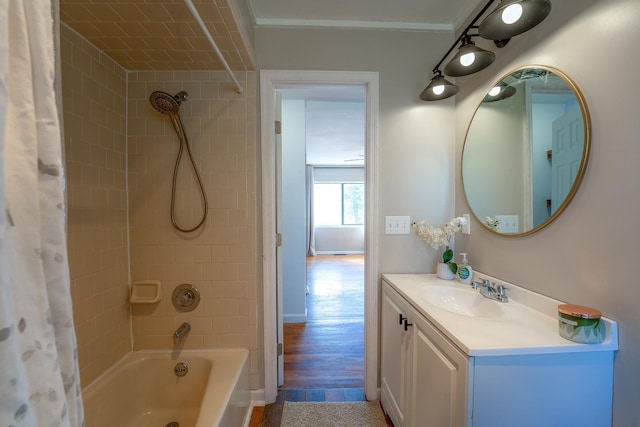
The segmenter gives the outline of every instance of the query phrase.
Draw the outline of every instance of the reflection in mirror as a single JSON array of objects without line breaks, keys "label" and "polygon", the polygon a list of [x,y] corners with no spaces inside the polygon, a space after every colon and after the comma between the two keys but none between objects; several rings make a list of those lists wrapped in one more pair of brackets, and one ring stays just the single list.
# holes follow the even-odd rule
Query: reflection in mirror
[{"label": "reflection in mirror", "polygon": [[589,150],[589,119],[584,99],[575,85],[560,71],[547,67],[536,66],[519,69],[498,81],[479,105],[468,129],[462,156],[462,179],[468,203],[475,217],[492,231],[502,234],[519,236],[531,234],[549,224],[568,204],[578,187],[586,166]]}]

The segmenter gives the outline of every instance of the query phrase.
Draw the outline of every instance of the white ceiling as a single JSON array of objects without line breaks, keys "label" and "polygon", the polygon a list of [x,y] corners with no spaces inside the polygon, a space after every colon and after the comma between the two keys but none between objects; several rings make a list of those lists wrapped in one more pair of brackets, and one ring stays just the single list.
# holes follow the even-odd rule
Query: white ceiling
[{"label": "white ceiling", "polygon": [[480,4],[481,0],[321,0],[246,0],[257,26],[309,26],[363,28],[376,28],[451,31],[462,25],[476,7]]},{"label": "white ceiling", "polygon": [[[306,119],[305,128],[306,160],[307,164],[318,166],[324,165],[339,166],[362,166],[365,162],[365,91],[363,86],[328,86],[302,86],[282,88],[278,89],[283,99],[302,99],[306,101],[305,113]],[[283,133],[286,128],[286,118],[283,116]]]}]

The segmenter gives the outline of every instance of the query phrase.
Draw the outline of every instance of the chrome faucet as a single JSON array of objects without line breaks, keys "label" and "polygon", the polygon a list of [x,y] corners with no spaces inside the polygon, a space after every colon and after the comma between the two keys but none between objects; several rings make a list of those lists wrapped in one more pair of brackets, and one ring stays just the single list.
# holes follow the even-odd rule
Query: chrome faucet
[{"label": "chrome faucet", "polygon": [[471,285],[474,289],[479,289],[479,293],[484,297],[504,303],[508,302],[508,298],[506,294],[508,288],[502,285],[497,285],[493,282],[491,282],[487,279],[479,279],[479,282],[472,282]]},{"label": "chrome faucet", "polygon": [[174,340],[174,344],[179,345],[177,344],[181,344],[183,340],[189,332],[191,328],[190,324],[185,322],[174,332],[173,336]]}]

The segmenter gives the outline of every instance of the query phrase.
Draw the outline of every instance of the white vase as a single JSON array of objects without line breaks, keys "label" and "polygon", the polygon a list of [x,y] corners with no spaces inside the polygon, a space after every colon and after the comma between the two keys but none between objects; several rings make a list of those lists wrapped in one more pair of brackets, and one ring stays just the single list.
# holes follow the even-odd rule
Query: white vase
[{"label": "white vase", "polygon": [[438,262],[437,265],[437,275],[440,279],[447,280],[453,280],[455,276],[455,275],[451,270],[448,264],[442,262]]}]

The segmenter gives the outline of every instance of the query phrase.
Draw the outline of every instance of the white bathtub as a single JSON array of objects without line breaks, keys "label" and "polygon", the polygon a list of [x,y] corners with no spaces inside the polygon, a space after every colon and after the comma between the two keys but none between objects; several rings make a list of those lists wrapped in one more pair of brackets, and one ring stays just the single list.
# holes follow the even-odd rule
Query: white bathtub
[{"label": "white bathtub", "polygon": [[[168,351],[139,351],[130,353],[102,376],[83,390],[84,407],[87,427],[163,427],[175,421],[181,427],[237,427],[247,424],[250,416],[250,393],[248,387],[248,350],[192,350],[175,353]],[[188,373],[182,377],[176,376],[174,369],[178,363],[187,363]]]}]

